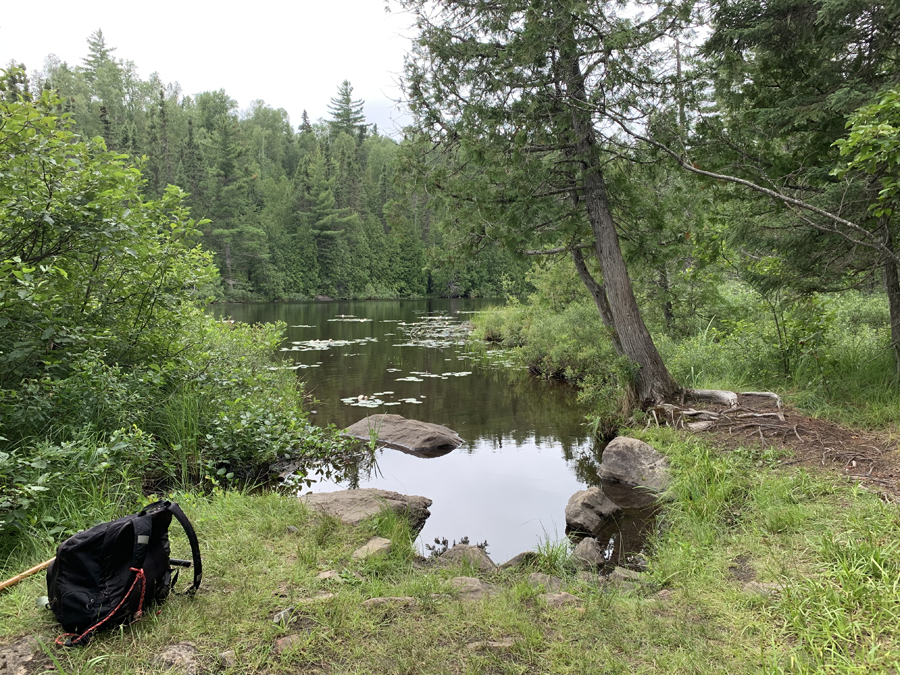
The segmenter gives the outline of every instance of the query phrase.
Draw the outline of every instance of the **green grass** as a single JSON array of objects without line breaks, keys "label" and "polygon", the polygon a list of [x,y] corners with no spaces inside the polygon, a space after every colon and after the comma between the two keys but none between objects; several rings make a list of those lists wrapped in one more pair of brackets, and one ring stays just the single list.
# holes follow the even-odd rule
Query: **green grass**
[{"label": "green grass", "polygon": [[[204,590],[193,600],[177,594],[139,623],[103,634],[86,649],[69,651],[48,647],[60,666],[48,665],[50,672],[127,674],[161,672],[151,659],[167,645],[187,640],[198,645],[201,667],[216,671],[219,652],[232,648],[238,656],[234,673],[868,673],[892,672],[900,658],[897,638],[900,615],[900,518],[895,507],[834,477],[797,470],[773,470],[752,450],[721,454],[699,440],[664,429],[634,432],[670,456],[675,476],[661,529],[649,548],[648,584],[633,595],[597,589],[569,574],[566,542],[543,542],[534,566],[489,575],[501,592],[478,604],[461,603],[447,584],[452,576],[474,574],[471,569],[420,565],[405,521],[386,514],[354,528],[309,512],[291,496],[217,491],[208,495],[185,492],[172,495],[194,521],[204,551]],[[36,609],[33,598],[45,593],[42,574],[0,595],[0,643],[25,634],[36,634],[49,643],[61,630],[49,612]],[[545,608],[526,576],[535,569],[565,576],[566,589],[580,598],[582,608]],[[377,534],[395,543],[388,557],[362,562],[351,559],[351,552]],[[2,565],[4,578],[43,558],[50,550],[40,547],[22,549]],[[413,596],[418,606],[401,610],[362,608],[363,600],[381,596]],[[516,646],[499,654],[468,649],[468,643],[517,637]],[[766,598],[742,589],[747,578],[784,585],[781,592]],[[277,625],[270,620],[277,610],[297,605],[296,622]],[[301,635],[288,651],[276,656],[273,642],[284,635]],[[187,557],[187,543],[173,525],[174,554]],[[336,593],[333,598],[304,605],[299,602],[321,591]],[[331,568],[341,574],[341,582],[319,580],[316,575]]]}]

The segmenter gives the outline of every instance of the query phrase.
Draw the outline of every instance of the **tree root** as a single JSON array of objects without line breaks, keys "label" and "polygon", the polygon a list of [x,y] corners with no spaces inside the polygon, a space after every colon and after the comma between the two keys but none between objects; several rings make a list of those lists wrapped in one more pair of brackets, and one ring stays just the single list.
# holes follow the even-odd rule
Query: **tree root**
[{"label": "tree root", "polygon": [[[682,393],[680,405],[669,403],[663,403],[650,407],[647,411],[653,419],[648,418],[648,426],[655,422],[657,426],[666,425],[676,428],[684,428],[694,432],[699,432],[726,425],[733,430],[738,430],[751,428],[764,439],[763,429],[767,428],[781,431],[792,432],[802,441],[795,425],[786,425],[780,396],[772,392],[737,392],[721,390],[685,389]],[[748,407],[749,399],[767,399],[774,402],[776,411],[764,411]],[[725,409],[718,410],[689,407],[684,406],[686,401],[697,403],[708,403]],[[783,424],[765,424],[769,420],[776,421]]]}]

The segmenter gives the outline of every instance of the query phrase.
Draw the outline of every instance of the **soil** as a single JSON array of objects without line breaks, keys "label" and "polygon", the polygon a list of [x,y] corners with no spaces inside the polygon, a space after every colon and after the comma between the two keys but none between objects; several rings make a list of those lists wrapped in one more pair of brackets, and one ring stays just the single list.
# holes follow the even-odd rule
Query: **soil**
[{"label": "soil", "polygon": [[[778,407],[775,401],[741,398],[739,407],[734,409],[703,406],[722,415],[712,427],[698,433],[710,437],[713,442],[724,450],[733,450],[739,447],[755,447],[761,450],[773,448],[785,457],[777,463],[783,466],[800,466],[835,472],[851,480],[855,480],[891,501],[900,501],[900,454],[897,436],[887,431],[865,431],[849,429],[830,421],[809,417],[790,407]],[[766,414],[766,417],[747,417],[748,414]]]}]

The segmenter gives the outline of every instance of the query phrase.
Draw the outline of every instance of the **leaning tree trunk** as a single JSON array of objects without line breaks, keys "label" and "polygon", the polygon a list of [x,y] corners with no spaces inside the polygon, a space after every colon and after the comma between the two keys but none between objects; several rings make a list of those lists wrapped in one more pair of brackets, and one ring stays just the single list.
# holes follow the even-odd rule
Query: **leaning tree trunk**
[{"label": "leaning tree trunk", "polygon": [[571,254],[578,274],[594,300],[604,326],[610,330],[612,340],[617,353],[622,354],[623,350],[616,332],[612,313],[604,287],[592,276],[585,263],[581,249],[572,249]]},{"label": "leaning tree trunk", "polygon": [[590,111],[591,107],[586,95],[584,79],[575,48],[574,35],[561,46],[560,56],[566,69],[566,87],[569,98],[576,159],[581,163],[581,185],[588,218],[593,232],[595,251],[600,264],[614,329],[622,353],[638,367],[633,380],[634,395],[638,404],[644,407],[672,399],[680,393],[681,388],[668,371],[643,321],[634,295],[611,212]]}]

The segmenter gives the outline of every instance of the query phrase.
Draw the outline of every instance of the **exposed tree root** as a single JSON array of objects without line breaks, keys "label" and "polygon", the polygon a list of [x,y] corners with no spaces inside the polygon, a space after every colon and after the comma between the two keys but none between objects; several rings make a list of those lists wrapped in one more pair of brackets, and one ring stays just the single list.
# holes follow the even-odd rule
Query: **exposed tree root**
[{"label": "exposed tree root", "polygon": [[[699,432],[725,426],[731,427],[737,430],[751,428],[758,431],[764,440],[764,428],[791,431],[799,436],[795,425],[786,425],[780,396],[772,392],[737,392],[722,390],[685,389],[682,393],[680,405],[669,403],[661,403],[648,409],[652,419],[648,419],[648,426],[653,423]],[[774,403],[775,410],[763,410],[748,406],[753,399],[763,399]],[[685,406],[686,401],[712,404],[720,409],[699,409]],[[769,420],[781,423],[773,425]]]}]

